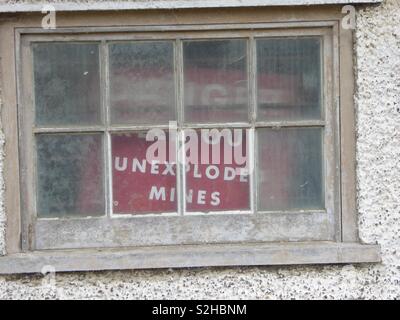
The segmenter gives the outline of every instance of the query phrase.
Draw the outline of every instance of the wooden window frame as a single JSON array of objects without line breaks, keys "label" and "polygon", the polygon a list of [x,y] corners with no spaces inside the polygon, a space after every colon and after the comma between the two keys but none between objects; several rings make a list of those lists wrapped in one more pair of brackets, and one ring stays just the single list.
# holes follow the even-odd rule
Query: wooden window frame
[{"label": "wooden window frame", "polygon": [[[2,117],[6,139],[5,162],[7,225],[6,235],[7,255],[0,259],[0,273],[38,272],[45,263],[54,265],[58,271],[233,265],[380,262],[379,246],[361,244],[358,237],[355,183],[355,135],[353,94],[354,90],[352,31],[340,28],[340,7],[327,8],[299,9],[287,8],[278,16],[273,15],[275,10],[263,10],[264,18],[250,10],[221,10],[220,14],[234,12],[233,21],[210,21],[207,12],[198,15],[196,11],[178,12],[182,19],[196,22],[178,24],[150,14],[143,19],[144,23],[133,26],[120,27],[108,26],[95,27],[98,20],[94,14],[81,14],[78,19],[62,20],[63,26],[52,31],[30,26],[32,21],[2,24],[0,38],[14,45],[0,48],[2,60],[3,100]],[[149,216],[82,219],[42,219],[35,225],[32,216],[35,198],[33,160],[34,148],[32,132],[76,131],[76,128],[34,128],[32,120],[32,92],[25,88],[32,88],[30,45],[31,41],[101,41],[100,65],[102,77],[106,75],[107,56],[106,41],[144,39],[175,39],[178,49],[175,55],[178,59],[181,51],[178,39],[231,38],[246,37],[251,45],[255,38],[266,36],[300,36],[315,35],[323,37],[324,95],[327,118],[323,121],[254,123],[255,92],[249,94],[252,124],[248,127],[262,126],[266,127],[321,126],[326,125],[325,131],[327,182],[326,196],[327,212],[293,212],[221,214],[201,214],[185,216]],[[255,51],[252,44],[249,49],[250,81],[255,91]],[[118,131],[148,129],[141,126],[112,128]],[[121,14],[125,18],[140,17],[140,11]],[[257,224],[264,226],[251,234],[241,231],[253,228]],[[200,127],[223,127],[228,125],[221,124],[200,124]],[[83,228],[90,237],[80,238],[75,237]],[[107,90],[103,90],[103,106],[107,100]],[[183,108],[182,98],[178,92],[178,105]],[[97,127],[87,129],[98,131],[110,129]],[[155,233],[150,233],[155,224],[160,229]],[[160,241],[160,233],[170,237]],[[178,112],[178,124],[182,119],[182,112]],[[112,25],[117,17],[112,17],[108,24]],[[207,227],[208,233],[196,232]],[[182,79],[178,78],[178,86],[181,90]],[[187,229],[182,230],[182,217]],[[175,67],[180,71],[182,66],[178,63]],[[113,255],[115,262],[107,261]],[[232,125],[244,127],[240,122]],[[291,228],[294,224],[300,228]],[[85,17],[86,24],[82,26]]]}]

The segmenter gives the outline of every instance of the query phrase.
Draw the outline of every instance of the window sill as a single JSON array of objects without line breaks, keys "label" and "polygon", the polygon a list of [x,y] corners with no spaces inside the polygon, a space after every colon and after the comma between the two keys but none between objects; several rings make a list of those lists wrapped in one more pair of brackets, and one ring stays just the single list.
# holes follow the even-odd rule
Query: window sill
[{"label": "window sill", "polygon": [[43,267],[50,265],[58,272],[136,269],[169,268],[216,266],[244,266],[267,265],[320,264],[371,263],[381,262],[380,249],[379,245],[365,245],[357,243],[312,242],[302,243],[278,243],[234,244],[224,245],[218,244],[151,247],[141,247],[126,249],[76,250],[50,251],[41,251],[8,255],[0,258],[0,274],[36,273],[40,273]]}]

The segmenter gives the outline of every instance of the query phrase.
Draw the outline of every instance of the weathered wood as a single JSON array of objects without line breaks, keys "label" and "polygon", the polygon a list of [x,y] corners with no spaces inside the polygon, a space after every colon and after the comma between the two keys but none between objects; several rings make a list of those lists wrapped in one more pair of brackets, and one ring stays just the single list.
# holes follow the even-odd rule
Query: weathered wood
[{"label": "weathered wood", "polygon": [[36,240],[35,249],[58,249],[129,246],[194,244],[203,243],[220,243],[249,241],[253,242],[270,241],[297,241],[334,240],[334,229],[329,216],[324,212],[302,212],[283,213],[273,212],[275,213],[245,214],[200,214],[180,216],[161,215],[122,217],[109,219],[105,218],[79,219],[37,220],[35,230]]},{"label": "weathered wood", "polygon": [[57,251],[34,252],[21,254],[16,254],[0,258],[0,274],[33,273],[39,273],[44,266],[53,266],[57,272],[72,271],[86,271],[124,269],[173,268],[210,266],[277,265],[308,264],[334,264],[380,262],[380,248],[376,245],[364,245],[352,243],[345,243],[320,242],[316,243],[259,244],[217,245],[144,247],[131,249],[105,250]]},{"label": "weathered wood", "polygon": [[18,141],[18,127],[16,86],[15,51],[13,45],[15,40],[14,30],[11,25],[1,25],[0,28],[0,58],[1,64],[0,66],[2,98],[1,113],[1,126],[5,136],[4,155],[4,167],[3,171],[5,184],[5,193],[4,195],[5,209],[7,213],[6,234],[6,253],[14,253],[20,251],[21,228],[20,203],[20,176],[18,158],[19,158]]},{"label": "weathered wood", "polygon": [[356,143],[354,95],[354,80],[353,57],[353,35],[352,30],[346,30],[340,27],[340,72],[340,94],[339,98],[340,108],[341,126],[340,130],[341,136],[341,176],[342,208],[342,241],[349,242],[358,242],[358,222],[356,198]]}]

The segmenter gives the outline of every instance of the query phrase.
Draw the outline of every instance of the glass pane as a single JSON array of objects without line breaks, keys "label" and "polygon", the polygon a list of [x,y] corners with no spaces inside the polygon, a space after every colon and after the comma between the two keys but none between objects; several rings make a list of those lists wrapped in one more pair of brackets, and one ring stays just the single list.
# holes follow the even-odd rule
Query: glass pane
[{"label": "glass pane", "polygon": [[258,89],[257,93],[258,103],[258,112],[257,119],[270,121],[287,120],[321,119],[321,67],[320,38],[315,38],[282,38],[257,40],[257,77]]},{"label": "glass pane", "polygon": [[110,87],[111,121],[114,124],[133,124],[166,123],[170,120],[175,120],[175,94],[174,71],[174,51],[172,42],[134,42],[130,43],[122,43],[110,45]]},{"label": "glass pane", "polygon": [[97,44],[69,43],[38,43],[33,45],[35,100],[36,124],[40,126],[93,125],[101,123],[101,114],[99,70],[99,49]]},{"label": "glass pane", "polygon": [[258,132],[258,186],[259,190],[258,201],[258,207],[260,211],[281,210],[293,210],[324,209],[322,145],[322,129],[318,128],[292,128],[290,129],[259,129]]},{"label": "glass pane", "polygon": [[175,143],[169,140],[168,134],[158,131],[163,133],[159,140],[151,141],[153,140],[146,141],[146,132],[112,134],[112,141],[113,185],[113,210],[114,214],[123,214],[128,213],[135,214],[177,212],[176,169],[175,152]]},{"label": "glass pane", "polygon": [[248,122],[248,104],[247,49],[247,44],[245,40],[214,40],[212,41],[185,41],[183,44],[184,66],[184,83],[185,121],[193,123],[200,122],[204,123],[219,122],[233,122],[237,121]]},{"label": "glass pane", "polygon": [[105,211],[104,200],[102,134],[41,134],[36,137],[37,149],[37,173],[38,179],[37,204],[38,216],[43,217],[82,216],[95,216],[104,215]]},{"label": "glass pane", "polygon": [[231,211],[250,210],[249,192],[248,147],[248,130],[238,128],[233,130],[227,129],[220,130],[216,129],[189,130],[185,130],[186,172],[186,209],[190,212]]}]

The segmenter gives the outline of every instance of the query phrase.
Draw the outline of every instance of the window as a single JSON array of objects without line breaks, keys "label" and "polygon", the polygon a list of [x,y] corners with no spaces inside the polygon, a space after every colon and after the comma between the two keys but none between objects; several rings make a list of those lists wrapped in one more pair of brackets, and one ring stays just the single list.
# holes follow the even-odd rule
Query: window
[{"label": "window", "polygon": [[[354,177],[343,161],[351,161],[352,151],[345,147],[343,127],[352,119],[352,110],[340,111],[351,100],[341,86],[352,81],[339,63],[350,65],[351,42],[342,42],[339,50],[338,22],[325,17],[326,22],[254,23],[181,25],[58,29],[54,32],[28,28],[18,30],[16,41],[17,50],[19,135],[21,203],[21,245],[16,251],[35,252],[65,270],[106,269],[140,267],[339,262],[377,260],[375,248],[357,244],[354,212],[349,213],[352,203],[351,185],[343,185],[344,180]],[[93,267],[91,258],[84,260],[85,249],[108,251]],[[65,263],[65,248],[75,257],[74,263]],[[355,255],[353,250],[361,250],[365,255]],[[346,112],[351,118],[341,122]]]},{"label": "window", "polygon": [[[31,116],[24,119],[30,129],[32,151],[27,170],[31,176],[33,200],[30,222],[35,232],[31,249],[45,249],[210,243],[217,242],[331,240],[335,239],[335,186],[336,144],[334,134],[336,122],[331,100],[332,30],[328,28],[306,28],[298,30],[209,31],[206,36],[197,32],[158,34],[148,38],[131,32],[122,39],[105,35],[97,39],[75,36],[75,40],[63,40],[55,35],[26,38],[25,54],[32,63],[27,63],[33,80],[24,87],[25,94],[32,97]],[[155,148],[154,157],[150,158],[151,148]]]}]

